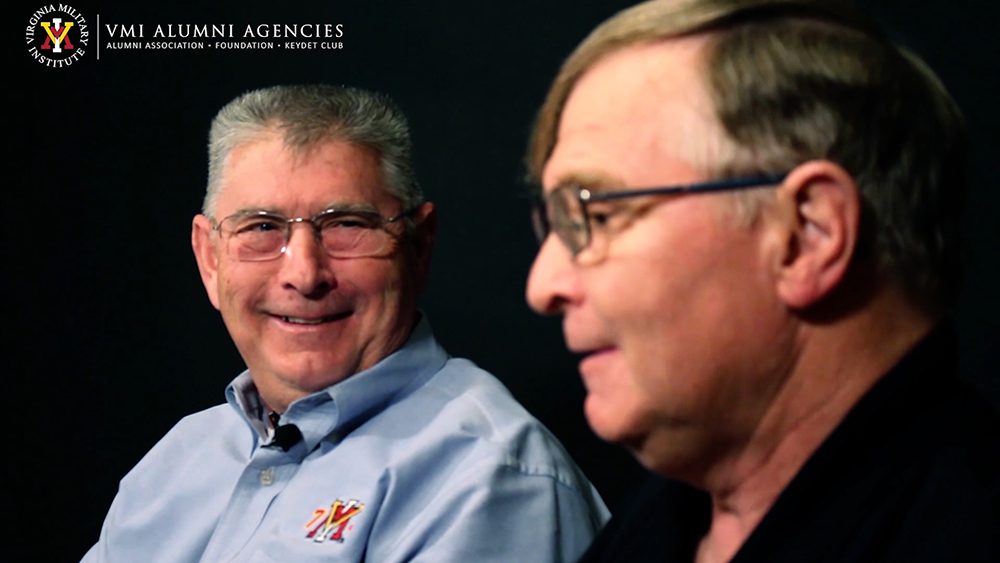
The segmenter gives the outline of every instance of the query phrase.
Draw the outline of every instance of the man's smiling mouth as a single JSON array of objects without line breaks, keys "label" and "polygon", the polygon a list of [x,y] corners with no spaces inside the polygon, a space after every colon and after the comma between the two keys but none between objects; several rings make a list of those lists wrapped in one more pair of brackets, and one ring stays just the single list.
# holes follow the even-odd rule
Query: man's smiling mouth
[{"label": "man's smiling mouth", "polygon": [[322,324],[337,321],[346,318],[352,313],[348,311],[341,313],[319,317],[309,317],[311,318],[282,315],[271,315],[274,317],[286,323],[297,325],[304,325],[309,326]]}]

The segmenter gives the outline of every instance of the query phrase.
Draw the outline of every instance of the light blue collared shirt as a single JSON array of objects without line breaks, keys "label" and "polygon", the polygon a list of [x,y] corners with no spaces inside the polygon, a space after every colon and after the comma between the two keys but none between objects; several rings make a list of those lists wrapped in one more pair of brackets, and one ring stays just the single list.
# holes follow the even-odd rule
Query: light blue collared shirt
[{"label": "light blue collared shirt", "polygon": [[182,419],[122,481],[97,543],[84,557],[84,562],[307,562],[318,561],[536,562],[575,561],[609,516],[599,496],[556,439],[515,401],[496,379],[467,360],[450,358],[434,339],[426,319],[420,322],[406,345],[371,368],[291,404],[279,423],[297,425],[303,437],[286,452],[268,444],[271,436],[249,373],[244,372],[226,388],[227,403]]}]

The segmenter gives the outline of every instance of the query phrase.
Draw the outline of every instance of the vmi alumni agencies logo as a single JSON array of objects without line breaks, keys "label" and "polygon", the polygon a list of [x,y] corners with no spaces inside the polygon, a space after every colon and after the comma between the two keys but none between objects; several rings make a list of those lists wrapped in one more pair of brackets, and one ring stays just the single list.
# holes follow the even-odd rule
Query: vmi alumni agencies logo
[{"label": "vmi alumni agencies logo", "polygon": [[55,3],[40,7],[30,16],[25,32],[25,39],[29,55],[37,62],[51,68],[60,68],[72,65],[85,55],[90,35],[86,18],[75,8],[67,4]]}]

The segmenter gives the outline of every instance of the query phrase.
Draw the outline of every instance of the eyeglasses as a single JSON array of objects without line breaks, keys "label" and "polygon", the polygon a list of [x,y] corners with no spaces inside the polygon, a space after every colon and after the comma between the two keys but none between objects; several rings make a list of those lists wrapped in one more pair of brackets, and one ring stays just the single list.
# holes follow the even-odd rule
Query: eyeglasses
[{"label": "eyeglasses", "polygon": [[286,252],[294,224],[305,223],[311,226],[315,236],[328,256],[334,258],[350,258],[380,255],[390,250],[398,238],[385,227],[411,214],[412,210],[387,218],[374,211],[326,209],[310,218],[299,217],[291,218],[265,211],[240,212],[226,217],[213,227],[225,237],[228,255],[240,261],[265,261],[275,259]]},{"label": "eyeglasses", "polygon": [[[532,223],[539,242],[543,242],[550,232],[554,232],[575,257],[590,245],[592,238],[592,225],[595,221],[595,214],[588,210],[588,205],[596,202],[609,201],[644,196],[681,194],[739,190],[780,184],[789,173],[784,173],[733,178],[694,184],[628,190],[595,192],[577,185],[567,185],[556,188],[547,195],[537,200],[532,210]],[[600,219],[606,219],[606,213]]]}]

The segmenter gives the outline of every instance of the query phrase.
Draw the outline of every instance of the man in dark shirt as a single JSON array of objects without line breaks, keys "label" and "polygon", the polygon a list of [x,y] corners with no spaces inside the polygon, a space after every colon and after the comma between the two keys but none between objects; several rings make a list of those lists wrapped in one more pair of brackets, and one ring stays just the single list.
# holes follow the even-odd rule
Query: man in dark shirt
[{"label": "man in dark shirt", "polygon": [[953,333],[948,324],[958,283],[958,224],[966,182],[964,125],[959,110],[937,77],[916,56],[893,44],[845,3],[832,0],[694,0],[649,2],[624,11],[598,27],[568,58],[548,94],[534,132],[527,160],[543,192],[534,219],[542,244],[528,281],[527,300],[540,313],[562,315],[567,346],[580,354],[587,420],[600,437],[628,447],[646,467],[667,478],[649,483],[630,508],[617,515],[584,558],[591,561],[999,561],[1000,438],[997,414],[956,380]]}]

